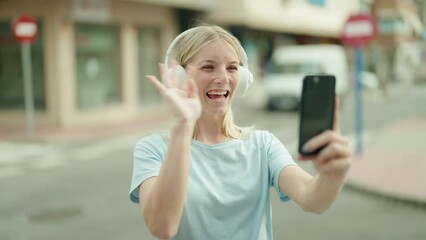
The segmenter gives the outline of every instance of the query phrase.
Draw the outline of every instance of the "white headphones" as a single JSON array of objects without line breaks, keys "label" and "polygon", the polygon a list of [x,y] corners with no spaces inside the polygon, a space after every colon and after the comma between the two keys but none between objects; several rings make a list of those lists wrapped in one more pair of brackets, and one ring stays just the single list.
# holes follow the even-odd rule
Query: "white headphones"
[{"label": "white headphones", "polygon": [[[241,98],[245,97],[251,84],[253,83],[253,77],[252,73],[248,69],[248,58],[246,53],[243,47],[238,43],[238,50],[241,55],[241,60],[242,66],[240,65],[238,69],[239,83],[235,95]],[[173,49],[178,41],[184,36],[190,33],[197,28],[192,28],[183,32],[176,37],[172,42],[168,48],[165,55],[165,64],[168,69],[169,67],[169,58]],[[177,76],[181,82],[185,77],[185,70],[183,66],[179,65],[173,70]]]}]

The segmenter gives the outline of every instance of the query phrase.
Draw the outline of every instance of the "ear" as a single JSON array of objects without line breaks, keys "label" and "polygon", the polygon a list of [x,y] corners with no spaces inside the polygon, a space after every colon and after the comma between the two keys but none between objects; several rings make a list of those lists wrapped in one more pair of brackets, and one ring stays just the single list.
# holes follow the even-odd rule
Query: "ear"
[{"label": "ear", "polygon": [[253,76],[251,72],[246,68],[242,66],[239,66],[238,71],[239,77],[239,81],[237,89],[236,94],[237,97],[244,98],[246,95],[250,86],[253,82]]}]

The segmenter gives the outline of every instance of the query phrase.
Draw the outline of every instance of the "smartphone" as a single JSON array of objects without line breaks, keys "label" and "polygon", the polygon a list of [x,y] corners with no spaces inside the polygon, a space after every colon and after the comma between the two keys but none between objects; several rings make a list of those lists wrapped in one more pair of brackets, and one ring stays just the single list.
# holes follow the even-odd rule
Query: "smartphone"
[{"label": "smartphone", "polygon": [[328,129],[332,129],[334,120],[335,92],[336,78],[332,75],[308,75],[304,77],[303,82],[302,92],[300,105],[299,132],[299,137],[298,152],[303,156],[315,156],[324,146],[311,152],[305,152],[302,148],[305,143],[310,139]]}]

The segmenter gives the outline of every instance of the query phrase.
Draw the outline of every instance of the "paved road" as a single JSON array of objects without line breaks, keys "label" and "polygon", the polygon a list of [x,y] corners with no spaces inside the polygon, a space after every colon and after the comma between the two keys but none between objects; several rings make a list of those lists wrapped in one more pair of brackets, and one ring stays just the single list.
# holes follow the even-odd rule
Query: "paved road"
[{"label": "paved road", "polygon": [[[72,143],[44,143],[0,142],[0,240],[41,240],[102,239],[106,240],[125,239],[152,239],[143,224],[137,206],[130,203],[127,196],[129,187],[132,164],[132,148],[137,139],[147,132],[142,132],[129,135],[119,136],[113,139],[105,139]],[[277,202],[276,193],[272,191],[274,229],[275,239],[343,239],[347,240],[356,239],[418,240],[426,238],[426,211],[423,207],[410,205],[374,196],[350,189],[344,189],[334,206],[324,215],[305,214],[294,202],[284,203]],[[392,122],[402,116],[415,115],[425,116],[426,108],[415,108],[411,106],[425,106],[426,87],[408,89],[406,93],[397,91],[386,98],[371,95],[366,97],[368,102],[365,107],[365,121],[366,133],[373,132],[387,122]],[[297,113],[268,112],[243,106],[238,111],[239,121],[244,124],[256,124],[258,128],[266,128],[272,131],[284,142],[288,144],[291,151],[295,151],[295,138],[297,134]],[[350,134],[353,127],[351,103],[349,98],[343,109],[343,132]],[[308,171],[312,171],[310,165],[302,164]]]},{"label": "paved road", "polygon": [[[277,239],[306,239],[310,238],[323,239],[410,239],[414,240],[426,239],[426,231],[424,223],[426,222],[426,210],[423,205],[407,205],[406,203],[377,195],[373,195],[350,188],[345,188],[337,201],[328,212],[322,215],[305,214],[296,204],[283,204],[277,201],[277,198],[273,198],[274,234]],[[385,96],[372,92],[364,94],[364,119],[363,144],[368,146],[376,134],[380,132],[390,124],[406,118],[426,118],[426,112],[426,86],[421,86],[394,88]],[[296,145],[294,139],[297,134],[297,125],[298,117],[296,113],[285,114],[265,112],[264,116],[253,114],[249,114],[243,117],[241,121],[248,121],[254,116],[260,117],[257,120],[259,128],[267,128],[277,134],[283,142],[290,143],[291,154],[296,155]],[[342,107],[342,132],[350,137],[354,145],[356,138],[354,133],[355,119],[353,99],[349,96],[345,101]],[[308,163],[301,166],[309,171],[313,172],[312,168]]]}]

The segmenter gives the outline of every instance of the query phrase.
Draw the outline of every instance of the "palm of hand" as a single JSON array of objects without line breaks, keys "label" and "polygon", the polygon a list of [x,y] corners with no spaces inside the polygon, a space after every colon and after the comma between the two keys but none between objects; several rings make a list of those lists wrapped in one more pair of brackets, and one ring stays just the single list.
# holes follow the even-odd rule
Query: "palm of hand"
[{"label": "palm of hand", "polygon": [[174,71],[166,68],[165,66],[161,64],[160,67],[162,79],[161,83],[155,76],[146,76],[151,82],[162,97],[164,101],[170,110],[173,117],[179,122],[196,124],[195,123],[201,115],[202,110],[202,106],[198,94],[198,90],[197,86],[193,78],[187,76],[181,85],[182,86],[178,86],[178,82],[177,77]]},{"label": "palm of hand", "polygon": [[195,123],[201,115],[202,108],[200,100],[196,92],[197,97],[191,97],[191,93],[187,90],[172,88],[167,88],[163,95],[163,98],[170,110],[173,116],[179,121],[190,122]]}]

